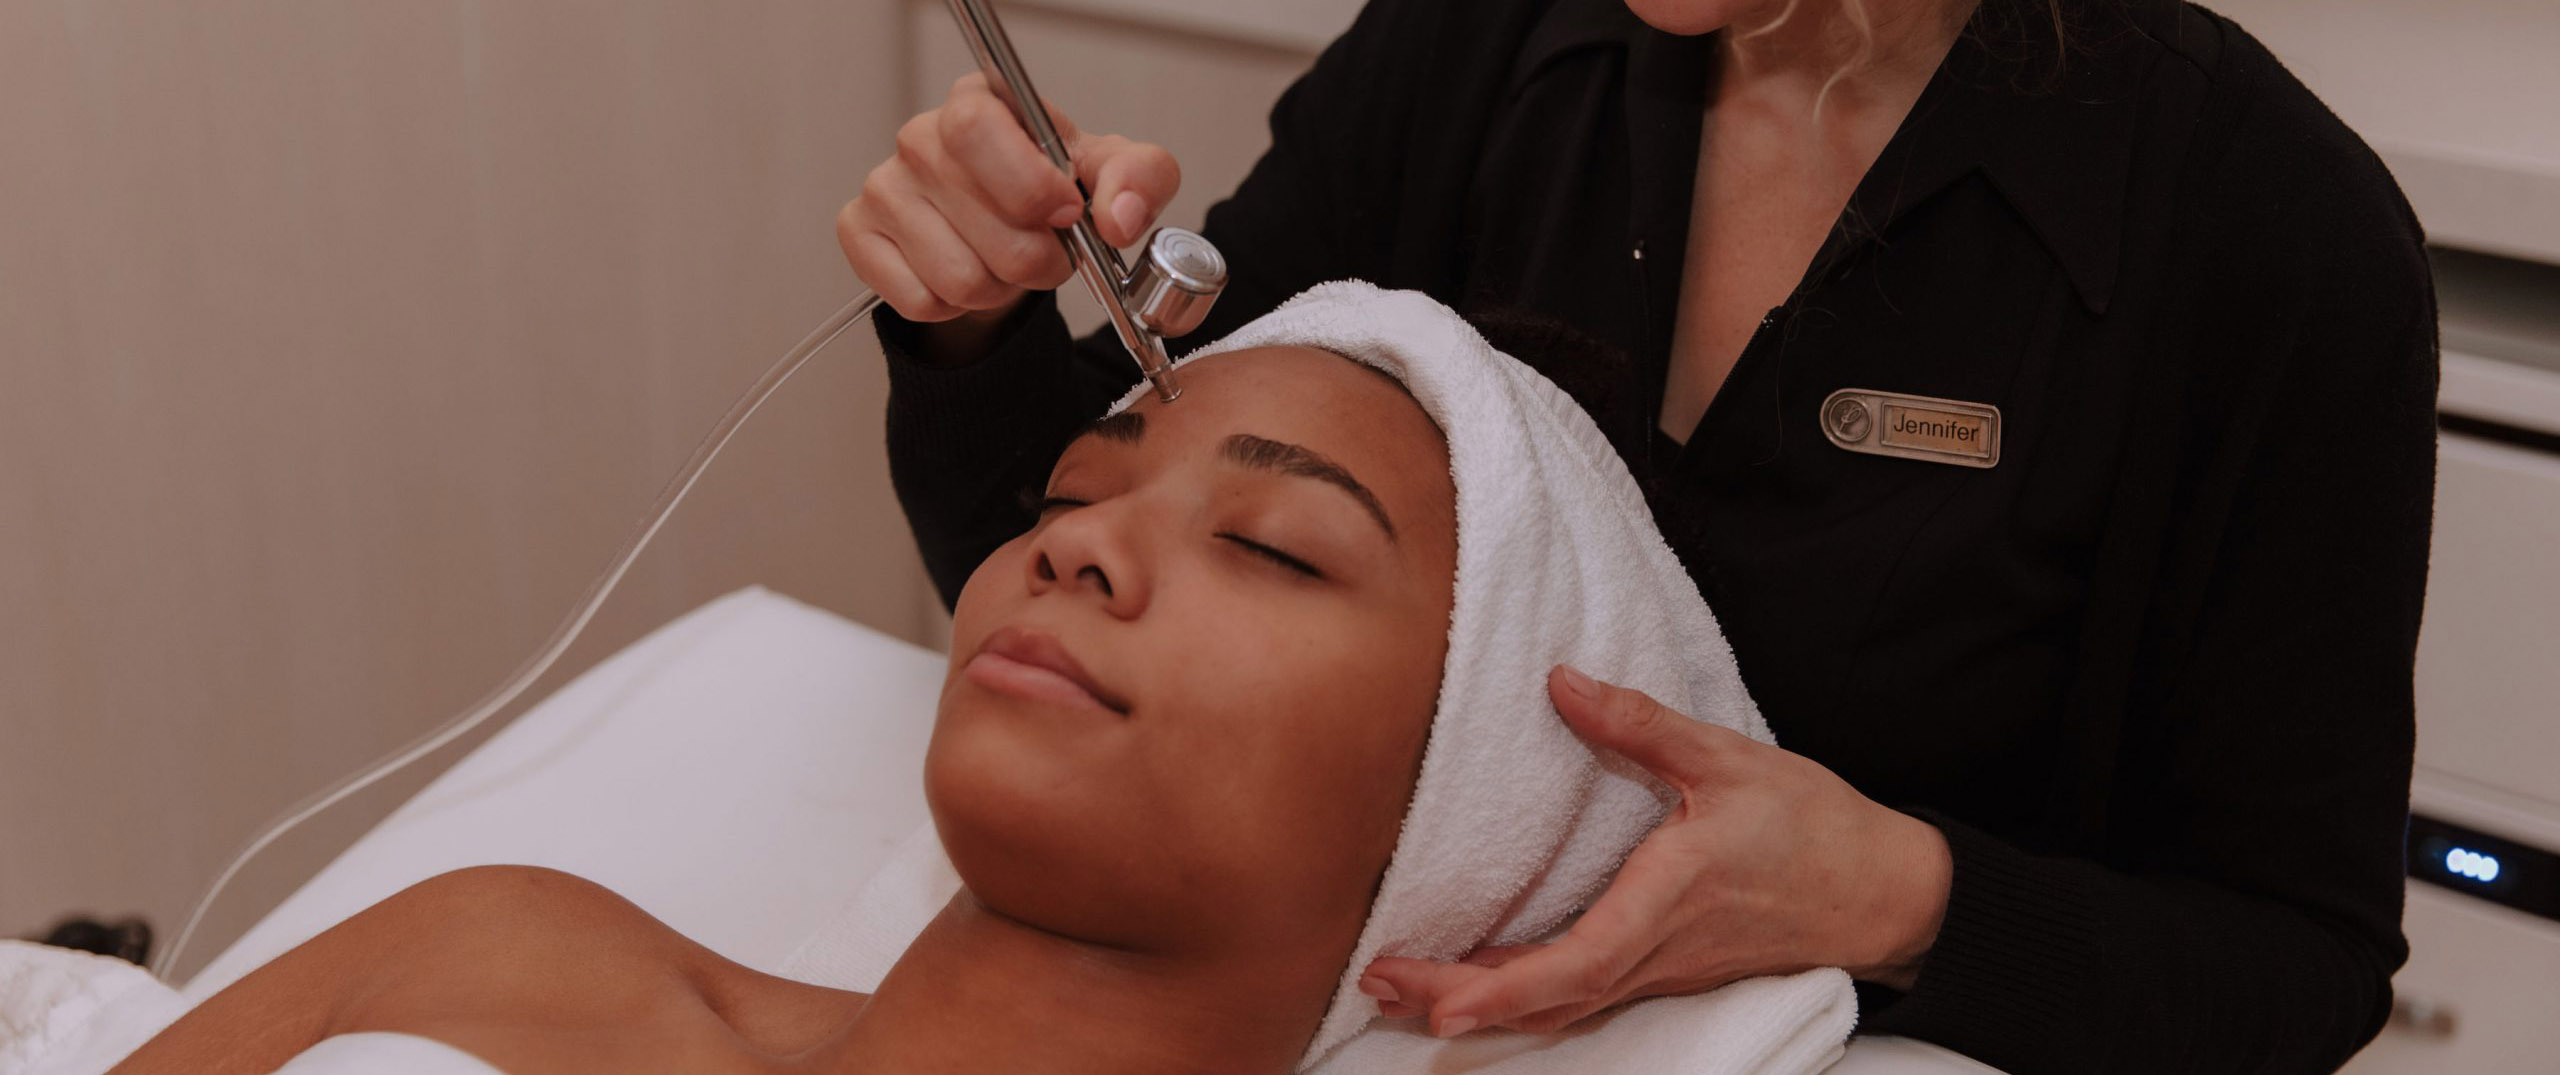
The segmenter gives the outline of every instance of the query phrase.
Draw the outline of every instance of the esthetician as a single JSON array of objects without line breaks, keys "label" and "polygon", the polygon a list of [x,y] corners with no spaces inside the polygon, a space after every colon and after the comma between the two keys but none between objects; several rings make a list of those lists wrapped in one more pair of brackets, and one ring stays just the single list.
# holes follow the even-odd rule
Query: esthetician
[{"label": "esthetician", "polygon": [[[2162,0],[1377,0],[1273,110],[1271,149],[1205,226],[1234,276],[1200,340],[1215,338],[1319,281],[1358,277],[1471,309],[1543,316],[1595,340],[1581,397],[1646,484],[1658,519],[1719,618],[1782,750],[1654,715],[1647,698],[1559,673],[1556,709],[1586,740],[1647,766],[1687,797],[1577,925],[1555,944],[1447,965],[1380,959],[1363,988],[1446,1035],[1486,1026],[1559,1027],[1617,1002],[1817,965],[1846,966],[1861,982],[1861,1030],[1932,1040],[2010,1073],[2334,1070],[2384,1024],[2398,965],[2416,639],[2432,497],[2435,312],[2419,228],[2380,162],[2256,42],[2221,16]],[[1071,270],[1051,231],[1084,204],[975,77],[912,122],[837,221],[855,272],[886,297],[893,474],[931,571],[947,600],[989,550],[1027,525],[1020,494],[1135,375],[1113,339],[1071,340],[1049,293]],[[1180,182],[1166,149],[1067,129],[1103,238],[1136,242]]]}]

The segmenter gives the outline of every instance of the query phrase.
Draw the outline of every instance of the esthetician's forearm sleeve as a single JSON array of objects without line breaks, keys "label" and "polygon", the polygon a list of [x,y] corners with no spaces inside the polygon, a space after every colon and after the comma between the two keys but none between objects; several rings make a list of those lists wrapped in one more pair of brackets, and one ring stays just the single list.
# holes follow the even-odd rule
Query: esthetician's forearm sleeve
[{"label": "esthetician's forearm sleeve", "polygon": [[2407,956],[2400,928],[2413,720],[2412,675],[2427,561],[2434,469],[2435,319],[2423,265],[2414,250],[2356,250],[2347,243],[2336,278],[2306,290],[2292,346],[2269,355],[2264,409],[2193,435],[2223,441],[2214,455],[2243,460],[2224,481],[2214,469],[2181,475],[2178,543],[2202,549],[2192,585],[2164,576],[2161,600],[2192,602],[2192,614],[2161,617],[2193,628],[2146,640],[2163,671],[2137,688],[2117,743],[2104,864],[2037,854],[1926,809],[1913,811],[1943,828],[1955,857],[1954,883],[1941,935],[1910,994],[1876,993],[1860,1029],[1931,1039],[2017,1075],[2072,1072],[2331,1072],[2378,1032],[2390,1010],[2390,977]]}]

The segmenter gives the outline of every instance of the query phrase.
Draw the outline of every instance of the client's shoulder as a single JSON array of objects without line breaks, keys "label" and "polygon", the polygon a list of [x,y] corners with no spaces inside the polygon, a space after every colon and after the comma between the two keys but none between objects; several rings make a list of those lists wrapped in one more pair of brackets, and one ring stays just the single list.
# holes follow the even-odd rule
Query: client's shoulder
[{"label": "client's shoulder", "polygon": [[426,963],[465,963],[486,974],[524,967],[558,971],[570,965],[669,957],[689,941],[607,887],[560,870],[522,865],[486,865],[455,870],[418,882],[369,908],[339,928],[362,933],[385,954]]},{"label": "client's shoulder", "polygon": [[414,1030],[406,1024],[419,1012],[526,1015],[539,1004],[554,1018],[593,1018],[640,1010],[670,1000],[689,941],[602,885],[564,872],[537,867],[505,865],[468,867],[429,878],[388,897],[314,941],[351,965],[345,978],[356,988],[346,997],[333,1031]]},{"label": "client's shoulder", "polygon": [[[859,1008],[860,996],[766,976],[709,951],[603,885],[562,871],[528,866],[480,866],[438,875],[388,898],[340,927],[356,933],[355,946],[380,962],[367,990],[345,999],[330,1032],[389,1030],[422,1034],[465,1048],[511,1071],[615,1070],[617,1061],[599,1051],[628,1052],[639,1068],[656,1067],[669,1056],[685,1056],[684,1070],[753,1070],[750,1057],[731,1053],[742,1039],[757,1052],[786,1052],[828,1033]],[[562,1027],[599,1032],[561,1036]],[[561,1041],[584,1042],[563,1054]]]}]

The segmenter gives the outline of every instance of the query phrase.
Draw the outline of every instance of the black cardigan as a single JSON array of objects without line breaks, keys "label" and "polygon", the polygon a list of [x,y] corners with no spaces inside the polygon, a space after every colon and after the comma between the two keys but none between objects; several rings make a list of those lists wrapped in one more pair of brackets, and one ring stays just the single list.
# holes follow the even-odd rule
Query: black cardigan
[{"label": "black cardigan", "polygon": [[[1348,276],[1426,291],[1452,304],[1521,307],[1569,322],[1634,358],[1597,416],[1649,489],[1665,531],[1716,610],[1779,742],[1946,832],[1956,865],[1943,932],[1909,994],[1862,986],[1863,1030],[1931,1039],[2010,1072],[2318,1071],[2333,1069],[2382,1026],[2397,966],[2415,653],[2433,482],[2434,305],[2418,227],[2381,164],[2256,42],[2219,16],[2163,0],[2076,4],[2068,63],[1997,0],[1947,59],[1796,293],[1765,322],[1685,446],[1656,432],[1712,46],[1644,28],[1617,0],[1376,0],[1274,109],[1272,149],[1205,226],[1238,275],[1197,340],[1213,339],[1312,283]],[[1073,341],[1044,296],[975,364],[933,369],[910,358],[913,327],[887,315],[892,476],[945,600],[989,551],[1027,526],[1016,493],[1043,480],[1064,439],[1134,379],[1134,364],[1107,338]],[[1816,408],[1843,386],[1967,400],[2002,408],[2004,455],[1987,471],[1846,452],[1824,441]]]}]

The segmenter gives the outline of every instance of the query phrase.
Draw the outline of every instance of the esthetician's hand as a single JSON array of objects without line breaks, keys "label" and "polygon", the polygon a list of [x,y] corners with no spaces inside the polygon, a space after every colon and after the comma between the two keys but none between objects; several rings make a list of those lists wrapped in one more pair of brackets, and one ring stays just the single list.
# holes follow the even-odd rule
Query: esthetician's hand
[{"label": "esthetician's hand", "polygon": [[[869,173],[858,196],[842,208],[836,221],[839,242],[858,277],[904,317],[917,322],[954,322],[936,332],[943,343],[983,335],[1019,304],[1026,290],[1054,289],[1073,275],[1072,263],[1052,230],[1073,224],[1086,205],[1076,183],[1055,167],[977,72],[957,80],[942,106],[913,117],[897,132],[896,153]],[[1137,243],[1180,186],[1180,170],[1172,155],[1160,146],[1082,132],[1053,107],[1049,114],[1067,145],[1079,179],[1093,196],[1092,211],[1101,240],[1121,248]]]},{"label": "esthetician's hand", "polygon": [[1432,1032],[1444,1037],[1493,1026],[1548,1032],[1630,999],[1701,992],[1741,978],[1828,966],[1846,967],[1856,978],[1908,989],[1936,937],[1953,869],[1943,836],[1934,826],[1868,800],[1827,769],[1804,757],[1683,716],[1637,691],[1609,686],[1562,666],[1549,676],[1550,697],[1568,725],[1588,743],[1636,761],[1680,793],[1682,802],[1635,850],[1609,889],[1556,942],[1479,950],[1459,964],[1382,957],[1371,964],[1360,984],[1390,1016],[1428,1015]]}]

